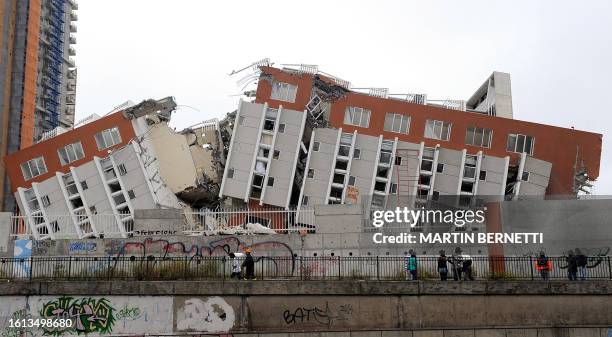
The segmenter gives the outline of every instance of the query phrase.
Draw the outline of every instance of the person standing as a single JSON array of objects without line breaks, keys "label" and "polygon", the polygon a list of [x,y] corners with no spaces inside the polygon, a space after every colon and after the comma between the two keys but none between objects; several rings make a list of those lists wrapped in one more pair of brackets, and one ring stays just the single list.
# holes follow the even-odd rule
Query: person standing
[{"label": "person standing", "polygon": [[444,250],[440,250],[438,260],[437,262],[438,270],[440,277],[441,281],[446,281],[448,277],[448,263],[446,255],[445,257],[445,252]]},{"label": "person standing", "polygon": [[463,255],[463,260],[462,264],[464,279],[466,281],[470,280],[470,281],[474,280],[473,274],[472,271],[472,260],[470,256],[468,255]]},{"label": "person standing", "polygon": [[545,254],[544,251],[541,251],[539,256],[536,261],[536,268],[540,273],[542,280],[546,280],[545,281],[549,280],[549,274],[552,269],[552,265],[551,262]]},{"label": "person standing", "polygon": [[463,261],[462,252],[461,248],[457,247],[456,246],[454,253],[450,262],[453,267],[453,279],[456,281],[462,281]]},{"label": "person standing", "polygon": [[254,264],[255,262],[251,254],[252,251],[250,247],[245,249],[246,257],[241,266],[245,268],[246,274],[245,278],[251,280],[255,279],[254,270]]},{"label": "person standing", "polygon": [[583,254],[580,250],[580,249],[576,248],[575,250],[576,254],[576,262],[578,274],[581,280],[586,280],[587,276],[587,270],[588,260],[587,256]]},{"label": "person standing", "polygon": [[577,261],[573,251],[571,250],[570,250],[567,257],[566,258],[568,277],[569,281],[576,281],[577,279]]},{"label": "person standing", "polygon": [[417,280],[417,259],[416,254],[414,250],[410,250],[409,253],[411,255],[407,258],[406,267],[407,270],[411,276],[411,280]]}]

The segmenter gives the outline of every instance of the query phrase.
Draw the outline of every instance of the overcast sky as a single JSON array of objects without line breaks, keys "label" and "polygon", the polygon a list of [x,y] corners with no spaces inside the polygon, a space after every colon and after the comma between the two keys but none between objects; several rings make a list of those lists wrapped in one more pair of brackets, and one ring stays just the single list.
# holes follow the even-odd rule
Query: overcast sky
[{"label": "overcast sky", "polygon": [[128,99],[138,102],[147,98],[176,97],[178,104],[196,108],[181,107],[171,123],[179,129],[213,117],[220,117],[237,107],[238,78],[229,78],[229,72],[266,57],[277,63],[295,63],[318,64],[320,69],[350,81],[355,87],[387,87],[393,92],[427,93],[428,98],[467,99],[493,70],[511,73],[514,116],[518,119],[601,133],[604,137],[600,176],[594,191],[598,194],[612,194],[612,154],[609,150],[612,127],[612,1],[418,1],[252,1],[88,0],[79,2],[76,56],[78,71],[77,120],[94,113],[103,114]]}]

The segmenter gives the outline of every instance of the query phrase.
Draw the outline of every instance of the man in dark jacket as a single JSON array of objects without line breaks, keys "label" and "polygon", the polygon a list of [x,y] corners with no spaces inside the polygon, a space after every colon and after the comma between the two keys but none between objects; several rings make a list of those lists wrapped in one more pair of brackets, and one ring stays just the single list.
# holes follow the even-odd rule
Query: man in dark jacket
[{"label": "man in dark jacket", "polygon": [[251,280],[255,278],[254,271],[254,260],[251,254],[251,250],[252,249],[248,248],[245,250],[246,256],[244,262],[242,263],[242,267],[244,267],[246,272],[245,273],[245,278]]},{"label": "man in dark jacket", "polygon": [[438,273],[439,271],[441,281],[446,281],[448,277],[448,272],[447,257],[445,256],[445,252],[444,250],[440,250],[438,259],[437,263],[438,267]]},{"label": "man in dark jacket", "polygon": [[569,281],[573,281],[577,280],[577,261],[573,251],[571,250],[570,250],[567,257],[566,258],[568,277]]},{"label": "man in dark jacket", "polygon": [[576,262],[578,274],[581,280],[586,280],[587,274],[587,268],[588,260],[587,256],[583,254],[580,250],[580,249],[576,248],[575,250],[576,256]]}]

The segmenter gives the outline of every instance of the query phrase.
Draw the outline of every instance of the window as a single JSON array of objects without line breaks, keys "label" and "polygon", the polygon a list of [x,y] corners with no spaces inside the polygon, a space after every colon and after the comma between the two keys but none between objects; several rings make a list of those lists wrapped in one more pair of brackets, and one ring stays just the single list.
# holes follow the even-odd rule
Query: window
[{"label": "window", "polygon": [[55,233],[60,231],[60,228],[58,224],[57,220],[55,220],[49,223],[49,224],[53,232]]},{"label": "window", "polygon": [[88,185],[86,181],[83,181],[81,182],[82,190],[86,190],[88,189]]},{"label": "window", "polygon": [[128,195],[130,199],[135,199],[135,194],[133,190],[128,190]]},{"label": "window", "polygon": [[127,170],[124,164],[120,164],[117,166],[120,176],[126,175],[127,174]]},{"label": "window", "polygon": [[314,169],[308,169],[307,176],[309,178],[314,178],[315,173]]},{"label": "window", "polygon": [[272,177],[268,177],[268,179],[267,186],[271,186],[270,187],[274,186],[274,178]]},{"label": "window", "polygon": [[253,180],[252,185],[258,187],[263,187],[264,176],[262,175],[254,174],[253,176]]},{"label": "window", "polygon": [[352,176],[349,176],[348,185],[351,186],[355,186],[356,181],[356,177]]},{"label": "window", "polygon": [[90,209],[90,212],[93,216],[93,214],[97,214],[97,210],[95,206],[92,206],[88,209]]},{"label": "window", "polygon": [[273,155],[273,159],[278,160],[280,155],[280,151],[278,150],[274,150]]},{"label": "window", "polygon": [[320,142],[314,142],[313,145],[313,151],[319,151],[320,146]]},{"label": "window", "polygon": [[58,154],[62,165],[66,165],[70,163],[83,158],[84,157],[84,153],[81,142],[74,142],[76,143],[69,144],[59,149],[58,150]]},{"label": "window", "polygon": [[368,127],[370,118],[371,111],[363,108],[355,107],[347,107],[345,113],[344,123],[349,125],[353,125],[363,127]]},{"label": "window", "polygon": [[486,179],[487,172],[483,170],[481,170],[479,174],[479,180],[483,181],[487,180]]},{"label": "window", "polygon": [[463,177],[465,178],[476,179],[476,169],[478,158],[477,156],[473,155],[466,155],[465,159],[464,168],[464,172]]},{"label": "window", "polygon": [[273,81],[272,88],[271,99],[289,102],[294,103],[295,101],[297,90],[297,86],[288,83]]},{"label": "window", "polygon": [[355,147],[353,154],[353,159],[360,159],[360,149],[356,148]]},{"label": "window", "polygon": [[473,127],[468,127],[466,133],[465,144],[475,146],[489,148],[491,147],[492,133],[492,129]]},{"label": "window", "polygon": [[530,172],[524,171],[522,174],[521,180],[524,181],[528,182],[530,177]]},{"label": "window", "polygon": [[243,116],[239,116],[239,122],[238,120],[239,125],[243,126],[244,125],[245,117]]},{"label": "window", "polygon": [[398,156],[396,157],[395,158],[395,165],[400,166],[402,163],[402,157]]},{"label": "window", "polygon": [[303,206],[307,206],[309,203],[309,197],[310,196],[304,195],[302,199],[302,204]]},{"label": "window", "polygon": [[410,117],[401,114],[393,113],[387,113],[385,116],[384,130],[386,131],[400,133],[407,134],[409,133]]},{"label": "window", "polygon": [[444,171],[444,164],[442,163],[438,163],[437,165],[436,172],[439,173],[443,173]]},{"label": "window", "polygon": [[44,207],[48,207],[50,204],[51,203],[49,198],[48,195],[44,195],[46,196],[41,197],[42,203]]},{"label": "window", "polygon": [[394,183],[391,183],[390,190],[390,194],[397,194],[397,190],[398,184]]},{"label": "window", "polygon": [[44,159],[41,155],[40,157],[35,158],[21,164],[21,169],[25,180],[29,180],[33,178],[41,175],[47,173],[47,170]]},{"label": "window", "polygon": [[231,179],[232,177],[233,179],[234,174],[234,170],[233,168],[230,168],[228,169],[227,178]]},{"label": "window", "polygon": [[96,134],[95,137],[98,149],[98,150],[102,150],[117,144],[121,143],[121,137],[119,131],[117,127],[113,127],[102,131]]},{"label": "window", "polygon": [[507,144],[507,151],[521,153],[527,153],[528,155],[532,155],[534,146],[535,139],[534,137],[520,134],[509,134]]},{"label": "window", "polygon": [[435,120],[427,120],[425,130],[425,137],[428,138],[442,140],[446,141],[449,140],[451,129],[452,124],[448,122],[441,121]]},{"label": "window", "polygon": [[284,133],[285,131],[285,125],[286,124],[283,123],[279,124],[278,132],[280,133]]}]

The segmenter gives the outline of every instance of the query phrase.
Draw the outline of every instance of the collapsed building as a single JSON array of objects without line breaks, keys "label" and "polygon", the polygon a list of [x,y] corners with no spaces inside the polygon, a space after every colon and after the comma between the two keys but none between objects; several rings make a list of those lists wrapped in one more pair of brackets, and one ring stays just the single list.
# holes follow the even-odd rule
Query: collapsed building
[{"label": "collapsed building", "polygon": [[[216,119],[205,121],[176,133],[168,124],[177,105],[172,97],[159,100],[147,100],[101,117],[88,118],[76,128],[51,136],[32,146],[7,156],[5,160],[20,211],[27,219],[33,235],[37,239],[54,238],[56,233],[76,233],[79,238],[98,237],[106,233],[119,233],[124,237],[133,230],[134,209],[178,208],[190,209],[216,204],[223,170],[224,153],[219,124]],[[112,214],[111,222],[103,217],[95,217],[96,214]]]},{"label": "collapsed building", "polygon": [[[513,118],[510,75],[494,71],[468,100],[435,100],[422,93],[391,94],[387,88],[355,88],[347,81],[323,72],[313,65],[290,65],[276,69],[267,59],[246,68],[250,72],[239,81],[245,87],[256,83],[256,89],[246,91],[237,108],[220,121],[210,120],[176,132],[167,125],[176,106],[172,98],[145,101],[137,105],[129,106],[7,156],[5,160],[21,213],[28,217],[35,238],[53,238],[55,232],[74,230],[81,237],[92,237],[108,232],[93,214],[111,213],[123,237],[132,230],[134,209],[173,208],[192,210],[230,207],[297,209],[297,213],[277,223],[260,219],[241,218],[243,225],[255,221],[273,229],[305,228],[299,212],[301,208],[324,204],[360,204],[369,209],[408,203],[438,202],[448,196],[457,201],[452,207],[470,206],[478,197],[491,196],[504,200],[528,197],[548,198],[560,196],[573,198],[588,191],[599,172],[602,136],[594,133],[522,121]],[[60,221],[54,214],[71,214],[71,221]]]}]

